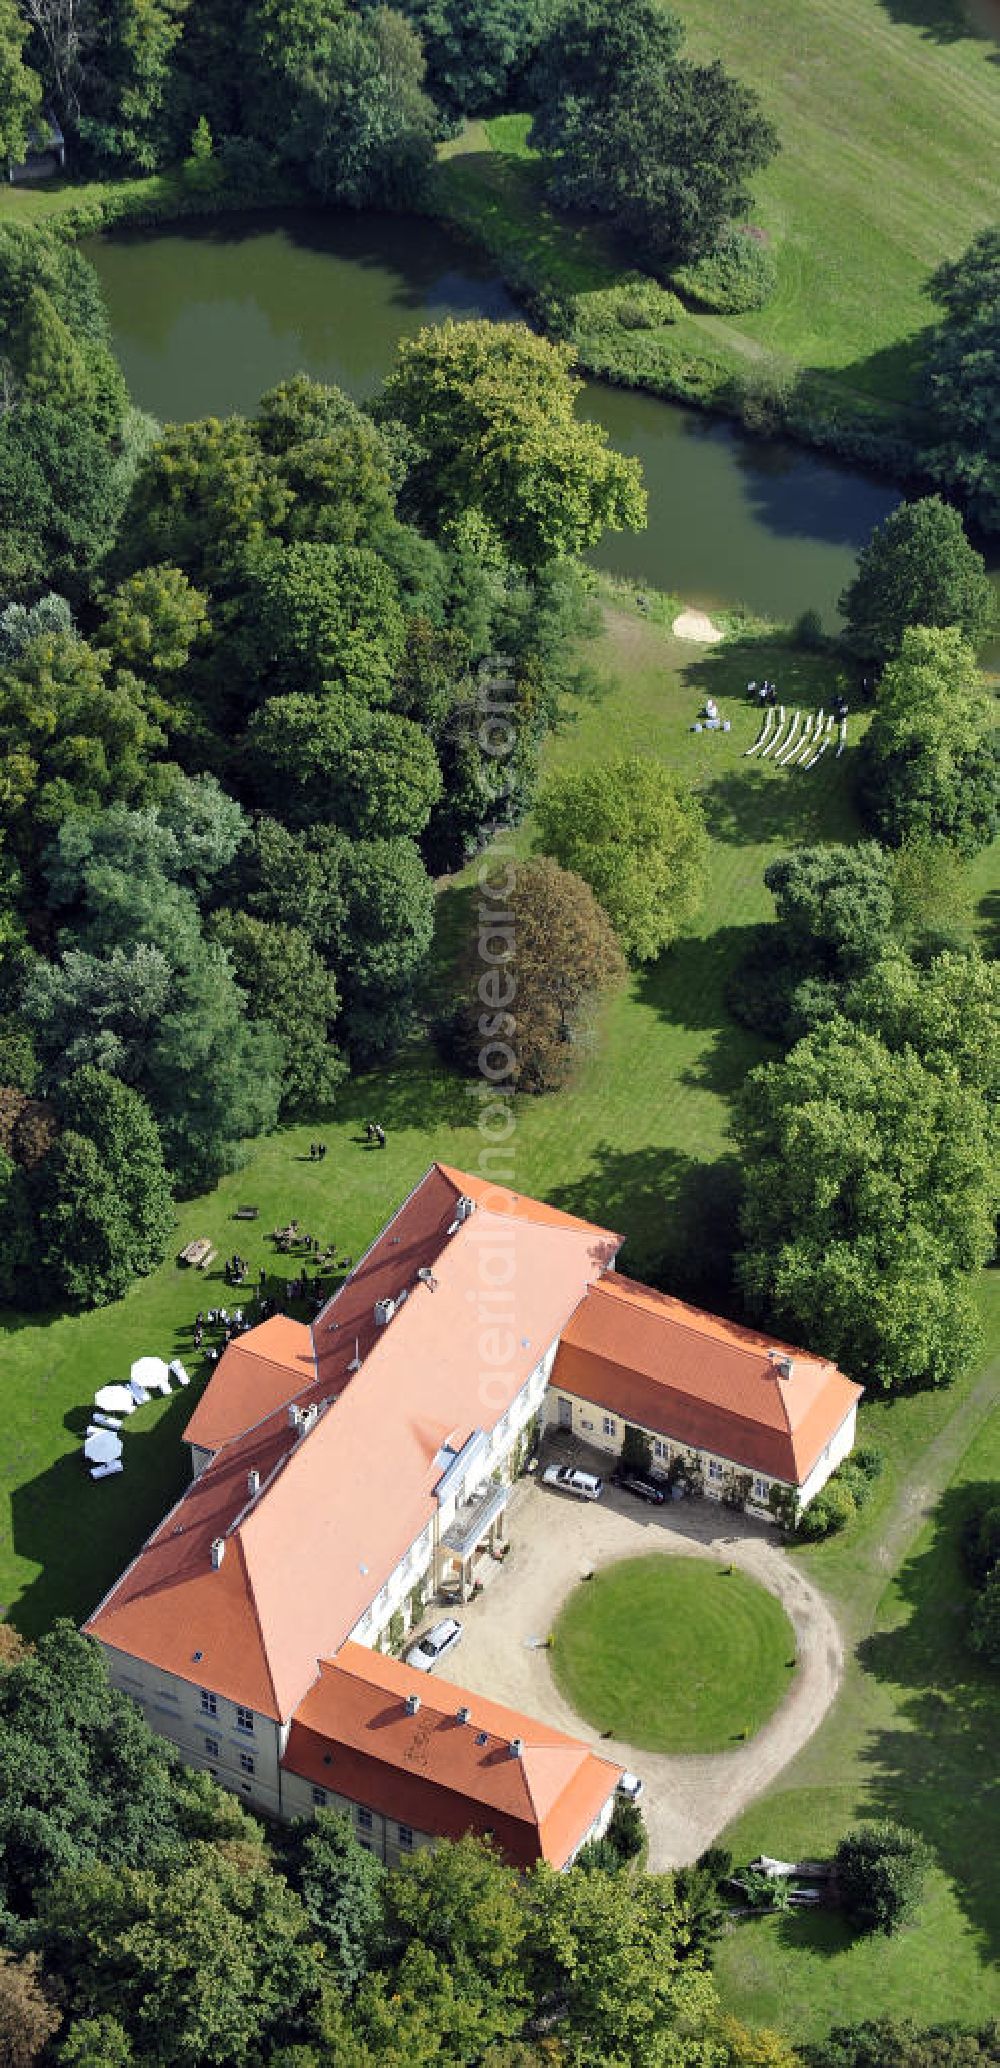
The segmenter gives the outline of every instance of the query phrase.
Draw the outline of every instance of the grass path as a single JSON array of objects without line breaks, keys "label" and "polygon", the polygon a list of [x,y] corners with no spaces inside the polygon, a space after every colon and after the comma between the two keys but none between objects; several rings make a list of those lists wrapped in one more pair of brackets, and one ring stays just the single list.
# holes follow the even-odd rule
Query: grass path
[{"label": "grass path", "polygon": [[812,367],[837,371],[846,384],[876,395],[903,391],[909,374],[908,342],[931,318],[922,290],[928,273],[996,217],[995,167],[1000,143],[1000,84],[993,42],[971,31],[958,5],[942,0],[934,10],[876,0],[754,0],[754,6],[734,9],[724,0],[678,0],[690,47],[700,60],[720,54],[728,67],[758,89],[781,135],[782,153],[755,184],[755,214],[776,239],[780,277],[778,295],[768,308],[722,327]]},{"label": "grass path", "polygon": [[[775,2025],[795,2038],[818,2037],[832,2025],[880,2012],[910,2015],[920,2022],[951,2018],[967,2023],[997,2014],[1000,1898],[993,1867],[1000,1838],[1000,1793],[995,1752],[1000,1739],[1000,1680],[975,1662],[963,1641],[970,1597],[957,1548],[961,1519],[975,1486],[1000,1480],[1000,1359],[994,1356],[979,1376],[965,1383],[924,1445],[910,1445],[912,1475],[899,1477],[889,1500],[878,1500],[852,1544],[832,1544],[801,1555],[802,1567],[833,1596],[850,1648],[842,1689],[826,1721],[781,1778],[722,1838],[740,1860],[763,1850],[786,1857],[829,1850],[849,1826],[870,1815],[892,1815],[923,1832],[937,1858],[916,1923],[894,1939],[852,1940],[836,1917],[824,1915],[758,1921],[738,1928],[721,1945],[717,1973],[723,2000],[736,2014]],[[985,1288],[990,1305],[998,1305],[996,1283]]]}]

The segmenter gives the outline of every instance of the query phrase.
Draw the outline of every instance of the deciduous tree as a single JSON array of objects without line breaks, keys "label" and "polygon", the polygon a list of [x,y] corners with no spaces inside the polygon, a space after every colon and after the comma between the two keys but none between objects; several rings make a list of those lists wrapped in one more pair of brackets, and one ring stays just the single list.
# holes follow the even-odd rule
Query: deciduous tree
[{"label": "deciduous tree", "polygon": [[669,265],[710,251],[724,222],[749,206],[747,183],[777,152],[779,137],[755,92],[727,74],[718,61],[698,66],[680,57],[683,32],[679,20],[649,0],[637,0],[623,11],[610,0],[574,0],[553,17],[530,82],[537,111],[531,136],[551,158],[551,192],[566,205],[594,209],[627,230],[653,259]]},{"label": "deciduous tree", "polygon": [[646,509],[638,462],[610,451],[604,431],[575,417],[573,405],[581,383],[571,379],[572,351],[518,325],[450,321],[399,344],[396,367],[384,388],[384,411],[400,420],[415,437],[420,455],[411,472],[409,490],[421,510],[452,523],[471,508],[482,514],[518,562],[532,569],[594,543],[605,529],[640,529]]},{"label": "deciduous tree", "polygon": [[40,110],[42,95],[41,83],[36,72],[24,62],[24,47],[28,33],[24,15],[14,0],[0,0],[0,153],[6,159],[17,162],[25,158],[28,133]]},{"label": "deciduous tree", "polygon": [[540,846],[588,882],[607,912],[625,952],[637,962],[652,960],[673,942],[700,902],[708,857],[703,815],[696,800],[664,764],[642,756],[615,756],[595,765],[555,776],[540,790],[536,806]]},{"label": "deciduous tree", "polygon": [[880,1931],[890,1936],[912,1917],[919,1905],[926,1873],[932,1859],[928,1848],[920,1836],[908,1828],[887,1819],[860,1827],[842,1839],[835,1853],[834,1866],[839,1897],[850,1920],[860,1931]]},{"label": "deciduous tree", "polygon": [[911,1050],[891,1051],[874,1036],[839,1019],[793,1047],[787,1058],[752,1071],[739,1104],[736,1129],[744,1164],[743,1249],[738,1271],[752,1310],[841,1361],[853,1376],[888,1389],[913,1380],[944,1384],[961,1370],[977,1346],[978,1330],[963,1276],[992,1254],[996,1155],[980,1095],[925,1068]]},{"label": "deciduous tree", "polygon": [[347,1816],[323,1810],[303,1829],[297,1878],[308,1918],[321,1937],[341,1988],[352,1992],[369,1967],[380,1931],[385,1877],[381,1864],[360,1844]]},{"label": "deciduous tree", "polygon": [[62,2023],[61,2013],[46,1990],[40,1971],[41,1964],[37,1953],[27,1952],[21,1959],[0,1948],[0,2055],[7,2068],[31,2068]]},{"label": "deciduous tree", "polygon": [[982,640],[995,616],[996,602],[982,556],[968,542],[959,512],[936,495],[902,503],[875,530],[858,557],[858,572],[839,600],[845,619],[845,641],[860,660],[879,666],[898,655],[909,627],[956,627],[972,645]]},{"label": "deciduous tree", "polygon": [[682,1914],[669,1874],[635,1878],[621,1873],[556,1874],[544,1865],[534,1870],[530,1944],[534,1998],[551,2028],[582,2068],[604,2068],[610,2060],[656,2068],[683,2068],[705,2058],[697,2027],[715,2010],[715,1996],[710,1976],[699,1962],[687,1956]]},{"label": "deciduous tree", "polygon": [[346,1074],[346,1063],[332,1035],[341,1005],[336,983],[303,929],[292,925],[270,923],[239,911],[220,910],[211,917],[211,935],[227,949],[237,980],[253,1004],[254,1013],[269,1023],[281,1040],[281,1113],[286,1116],[316,1112],[328,1107]]},{"label": "deciduous tree", "polygon": [[925,359],[924,384],[937,435],[936,468],[945,487],[958,491],[980,523],[994,529],[1000,519],[1000,436],[995,401],[1000,351],[1000,226],[982,230],[959,260],[940,267],[928,283],[928,293],[945,313],[932,334]]},{"label": "deciduous tree", "polygon": [[879,834],[895,847],[912,837],[946,839],[966,858],[990,843],[998,825],[998,764],[992,700],[978,672],[973,651],[957,629],[933,630],[915,627],[904,633],[898,657],[886,667],[879,684],[875,716],[864,744],[862,782],[867,804]]},{"label": "deciduous tree", "polygon": [[489,879],[478,905],[468,959],[468,991],[455,1016],[454,1046],[470,1071],[507,1090],[550,1091],[564,1083],[575,1056],[572,1044],[579,1034],[581,1016],[601,991],[624,977],[625,965],[609,920],[586,883],[547,857],[520,864]]},{"label": "deciduous tree", "polygon": [[98,643],[107,646],[118,664],[155,678],[174,675],[184,667],[195,643],[210,631],[206,595],[194,587],[180,569],[164,565],[145,567],[120,585],[109,597],[103,613]]}]

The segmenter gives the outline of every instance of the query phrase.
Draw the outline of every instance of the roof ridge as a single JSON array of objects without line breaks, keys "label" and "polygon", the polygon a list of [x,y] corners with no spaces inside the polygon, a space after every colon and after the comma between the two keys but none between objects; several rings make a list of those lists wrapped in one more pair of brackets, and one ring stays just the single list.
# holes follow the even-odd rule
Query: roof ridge
[{"label": "roof ridge", "polygon": [[[467,1179],[474,1185],[497,1194],[504,1194],[516,1205],[522,1202],[539,1207],[557,1218],[534,1224],[544,1226],[554,1233],[579,1235],[583,1229],[600,1236],[613,1238],[620,1248],[624,1240],[620,1231],[571,1212],[531,1193],[517,1190],[514,1186],[498,1180],[480,1177],[476,1174],[459,1171],[457,1167],[436,1163],[435,1167],[448,1183],[454,1185],[457,1178]],[[481,1210],[499,1217],[518,1218],[516,1214],[504,1214],[504,1208],[481,1203],[477,1198],[476,1204]]]},{"label": "roof ridge", "polygon": [[[262,1623],[258,1608],[253,1578],[242,1539],[242,1530],[239,1526],[233,1533],[238,1550],[252,1614],[260,1645],[260,1649],[274,1710],[281,1722],[286,1721],[282,1713]],[[303,1696],[297,1698],[296,1707]]]},{"label": "roof ridge", "polygon": [[326,1313],[343,1292],[346,1286],[356,1277],[367,1260],[412,1201],[419,1193],[435,1170],[455,1190],[454,1184],[444,1167],[435,1160],[411,1188],[395,1211],[379,1230],[359,1257],[342,1283],[329,1297],[308,1326],[313,1343],[314,1355],[319,1356],[316,1347],[316,1333]]},{"label": "roof ridge", "polygon": [[682,1310],[681,1318],[675,1317],[675,1324],[692,1334],[702,1333],[687,1316],[700,1316],[736,1336],[752,1339],[745,1344],[737,1342],[736,1347],[744,1347],[748,1350],[759,1348],[764,1354],[770,1349],[779,1350],[811,1364],[819,1371],[834,1368],[832,1360],[754,1328],[751,1324],[737,1321],[729,1317],[714,1314],[657,1287],[650,1287],[619,1272],[613,1272],[593,1282],[583,1295],[584,1299],[594,1293],[610,1292],[614,1298],[616,1285],[629,1289],[634,1288],[648,1297],[652,1296]]}]

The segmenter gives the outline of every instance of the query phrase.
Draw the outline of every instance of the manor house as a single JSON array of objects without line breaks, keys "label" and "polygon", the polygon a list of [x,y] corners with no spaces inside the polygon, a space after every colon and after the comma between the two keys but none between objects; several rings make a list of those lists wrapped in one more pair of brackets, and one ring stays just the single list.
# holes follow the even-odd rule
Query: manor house
[{"label": "manor house", "polygon": [[103,1646],[111,1679],[140,1703],[152,1727],[262,1811],[292,1817],[327,1805],[348,1810],[361,1841],[390,1862],[420,1845],[468,1830],[489,1834],[512,1863],[565,1865],[609,1820],[620,1770],[582,1742],[386,1656],[433,1598],[466,1600],[481,1562],[503,1553],[511,1481],[546,1424],[616,1458],[628,1427],[647,1435],[654,1471],[678,1466],[710,1496],[767,1511],[772,1487],[809,1501],[853,1445],[859,1389],[828,1362],[630,1281],[614,1269],[620,1236],[507,1189],[435,1163],[310,1325],[275,1316],[229,1344],[187,1425],[193,1482],[83,1627]]}]

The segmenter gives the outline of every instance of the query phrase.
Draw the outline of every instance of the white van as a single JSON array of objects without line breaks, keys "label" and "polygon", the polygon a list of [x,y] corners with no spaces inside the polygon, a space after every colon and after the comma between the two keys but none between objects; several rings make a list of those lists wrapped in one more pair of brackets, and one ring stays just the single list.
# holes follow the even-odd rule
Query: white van
[{"label": "white van", "polygon": [[599,1500],[603,1491],[603,1481],[601,1477],[567,1466],[551,1466],[543,1472],[543,1483],[587,1500]]}]

